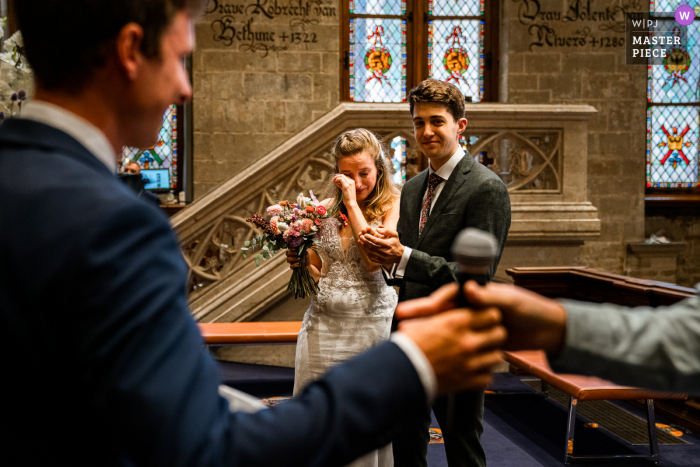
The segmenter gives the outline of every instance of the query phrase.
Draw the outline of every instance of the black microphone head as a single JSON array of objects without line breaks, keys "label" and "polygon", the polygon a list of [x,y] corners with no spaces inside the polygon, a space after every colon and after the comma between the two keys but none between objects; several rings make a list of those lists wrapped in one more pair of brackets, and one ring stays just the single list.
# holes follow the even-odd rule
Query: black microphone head
[{"label": "black microphone head", "polygon": [[462,272],[479,274],[487,272],[494,262],[498,254],[498,242],[492,234],[475,228],[468,228],[461,231],[457,236],[452,246],[452,254],[454,258],[460,265]]}]

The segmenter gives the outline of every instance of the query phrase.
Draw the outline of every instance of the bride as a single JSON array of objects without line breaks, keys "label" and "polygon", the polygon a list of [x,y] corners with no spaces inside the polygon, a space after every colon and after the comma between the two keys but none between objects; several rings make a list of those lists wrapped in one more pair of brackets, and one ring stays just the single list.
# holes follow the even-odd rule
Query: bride
[{"label": "bride", "polygon": [[[379,265],[370,261],[357,241],[363,228],[382,226],[395,231],[399,214],[399,191],[392,182],[388,165],[382,153],[382,145],[373,133],[363,128],[344,132],[335,142],[332,152],[334,157],[336,174],[333,178],[333,196],[321,202],[328,210],[339,209],[342,214],[340,222],[337,218],[325,219],[320,227],[317,251],[323,261],[314,253],[306,254],[304,258],[311,274],[319,286],[319,294],[311,297],[311,304],[304,316],[302,328],[297,341],[294,394],[300,393],[306,385],[322,376],[333,366],[389,338],[392,317],[398,300],[395,290],[386,285]],[[385,467],[394,465],[390,444],[380,450],[369,453],[350,465],[354,467]],[[300,259],[293,250],[288,250],[287,260],[292,269],[299,266]]]}]

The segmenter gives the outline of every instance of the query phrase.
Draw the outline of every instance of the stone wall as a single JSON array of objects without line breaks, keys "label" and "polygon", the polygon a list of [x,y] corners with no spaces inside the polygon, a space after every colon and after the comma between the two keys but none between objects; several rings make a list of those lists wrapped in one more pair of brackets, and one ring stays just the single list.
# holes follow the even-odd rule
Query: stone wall
[{"label": "stone wall", "polygon": [[[509,103],[586,104],[594,106],[599,112],[588,124],[588,198],[598,209],[601,222],[601,237],[586,243],[573,263],[619,273],[624,271],[627,243],[642,241],[644,234],[644,184],[645,168],[646,66],[625,66],[623,9],[631,2],[619,0],[605,2],[596,0],[512,0],[503,2],[508,44],[501,44],[507,48],[507,63],[502,65],[508,79],[508,91],[502,94]],[[537,255],[526,266],[542,265],[539,257],[547,258],[551,255]],[[636,7],[648,8],[648,4],[638,1]]]},{"label": "stone wall", "polygon": [[675,215],[670,209],[665,215],[655,214],[646,218],[645,227],[646,237],[653,235],[661,235],[672,241],[686,243],[677,256],[675,263],[675,282],[683,286],[691,287],[700,282],[700,220],[697,215]]},{"label": "stone wall", "polygon": [[221,182],[233,176],[285,141],[339,103],[339,17],[338,0],[279,0],[273,1],[243,0],[232,1],[211,0],[205,16],[196,25],[197,49],[193,58],[194,112],[194,185],[195,199]]}]

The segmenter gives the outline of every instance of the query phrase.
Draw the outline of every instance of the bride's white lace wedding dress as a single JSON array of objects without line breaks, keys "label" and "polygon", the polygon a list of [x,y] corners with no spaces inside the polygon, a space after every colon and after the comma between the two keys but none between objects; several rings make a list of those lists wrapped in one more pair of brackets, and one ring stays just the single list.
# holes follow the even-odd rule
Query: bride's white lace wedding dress
[{"label": "bride's white lace wedding dress", "polygon": [[[332,367],[389,338],[391,322],[398,298],[394,289],[386,285],[381,271],[370,273],[360,254],[355,238],[341,239],[339,232],[340,222],[336,219],[326,219],[320,227],[318,250],[323,260],[318,296],[311,297],[311,304],[305,314],[301,331],[298,338],[296,355],[294,395],[298,394],[306,385],[322,376]],[[354,467],[393,467],[393,458],[390,445],[366,455],[351,464]],[[349,241],[344,249],[343,240]],[[372,226],[381,224],[376,220]]]}]

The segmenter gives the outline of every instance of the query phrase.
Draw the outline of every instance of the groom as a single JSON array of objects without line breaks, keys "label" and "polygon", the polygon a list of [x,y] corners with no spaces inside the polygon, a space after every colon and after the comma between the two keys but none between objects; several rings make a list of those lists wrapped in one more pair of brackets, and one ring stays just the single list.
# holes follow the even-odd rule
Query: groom
[{"label": "groom", "polygon": [[[492,233],[499,242],[499,253],[486,279],[491,281],[503,250],[511,220],[509,195],[503,182],[491,171],[475,161],[459,144],[459,138],[466,128],[464,96],[455,85],[429,78],[410,91],[408,98],[413,119],[416,142],[430,161],[429,168],[407,182],[403,188],[400,203],[400,217],[396,232],[379,227],[376,233],[367,228],[360,240],[369,258],[382,265],[389,285],[400,285],[399,300],[404,301],[427,296],[444,284],[454,281],[458,267],[449,249],[460,230],[470,227]],[[433,406],[435,415],[442,428],[449,467],[486,466],[485,455],[479,439],[483,430],[483,391],[457,394],[449,417],[447,397],[437,398]],[[426,466],[427,445],[429,441],[430,408],[426,407],[422,422],[408,427],[392,441],[396,467]]]}]

